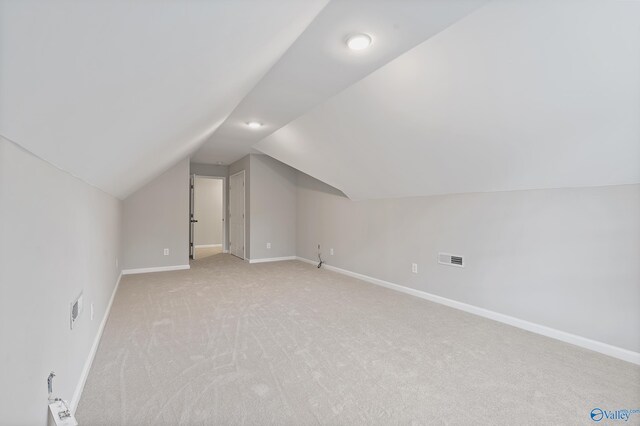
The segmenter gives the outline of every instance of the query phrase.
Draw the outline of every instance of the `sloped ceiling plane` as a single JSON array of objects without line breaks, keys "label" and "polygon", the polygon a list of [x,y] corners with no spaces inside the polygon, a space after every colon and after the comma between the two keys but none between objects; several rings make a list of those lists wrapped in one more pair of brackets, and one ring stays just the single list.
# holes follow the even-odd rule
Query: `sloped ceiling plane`
[{"label": "sloped ceiling plane", "polygon": [[[417,196],[450,193],[637,183],[640,179],[640,2],[559,1],[311,1],[133,2],[70,1],[48,2],[0,0],[0,134],[49,162],[122,199],[184,157],[196,162],[228,164],[251,152],[262,152],[338,188],[353,199]],[[370,48],[355,52],[346,48],[345,37],[360,32],[371,35]],[[250,120],[264,124],[258,129],[247,128]]]}]

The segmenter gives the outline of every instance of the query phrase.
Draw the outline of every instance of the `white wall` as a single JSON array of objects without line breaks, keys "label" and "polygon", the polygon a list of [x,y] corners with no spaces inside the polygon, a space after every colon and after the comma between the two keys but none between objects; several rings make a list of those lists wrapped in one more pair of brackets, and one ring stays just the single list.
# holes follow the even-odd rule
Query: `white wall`
[{"label": "white wall", "polygon": [[[296,227],[297,171],[285,164],[265,155],[257,154],[251,154],[232,164],[229,168],[229,174],[232,175],[242,170],[245,170],[245,179],[246,257],[252,260],[295,256],[296,250]],[[271,248],[267,250],[267,243],[271,243]]]},{"label": "white wall", "polygon": [[[256,259],[295,256],[296,250],[296,220],[297,174],[296,170],[268,156],[250,154],[251,170],[250,202],[251,208],[250,224],[251,232],[251,244],[250,259]],[[267,243],[271,243],[271,248],[267,250]]]},{"label": "white wall", "polygon": [[[155,179],[124,200],[122,242],[124,261],[123,266],[124,270],[189,265],[189,159],[184,159]],[[169,255],[164,257],[163,252],[165,248],[169,249]]]},{"label": "white wall", "polygon": [[193,175],[206,176],[221,177],[225,177],[225,178],[229,176],[229,166],[222,165],[208,164],[194,163],[190,163],[190,173]]},{"label": "white wall", "polygon": [[[248,155],[233,163],[229,167],[229,177],[241,171],[245,171],[245,225],[246,223],[245,232],[245,257],[250,259],[251,239],[251,229],[250,225],[251,215],[251,199],[250,195],[251,187],[251,170],[250,155]],[[229,200],[228,204],[230,204]]]},{"label": "white wall", "polygon": [[222,245],[223,233],[223,179],[217,179],[196,177],[194,184],[194,219],[199,220],[194,225],[194,246],[211,245]]},{"label": "white wall", "polygon": [[[640,351],[640,229],[640,185],[479,193],[355,202],[344,197],[336,190],[300,172],[297,202],[297,255],[309,259],[316,259],[316,246],[320,242],[327,264],[486,309],[633,351]],[[465,269],[438,265],[435,257],[439,251],[465,255]],[[410,273],[413,262],[419,264],[419,275]],[[334,248],[335,256],[328,255],[329,248]]]},{"label": "white wall", "polygon": [[[119,244],[122,202],[43,161],[0,137],[0,425],[46,425],[47,397],[46,380],[50,371],[55,371],[54,394],[71,402],[118,278]],[[69,324],[70,304],[81,292],[86,308],[72,331]],[[90,319],[90,303],[95,309],[94,321]]]}]

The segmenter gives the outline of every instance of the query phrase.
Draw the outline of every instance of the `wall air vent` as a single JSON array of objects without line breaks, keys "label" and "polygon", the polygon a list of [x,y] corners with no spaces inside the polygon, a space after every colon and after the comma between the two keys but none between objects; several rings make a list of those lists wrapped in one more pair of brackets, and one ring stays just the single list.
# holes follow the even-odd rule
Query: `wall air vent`
[{"label": "wall air vent", "polygon": [[459,255],[455,255],[447,253],[438,253],[438,263],[449,266],[464,267],[464,257]]},{"label": "wall air vent", "polygon": [[83,296],[81,292],[79,296],[72,304],[71,302],[70,311],[70,325],[71,329],[73,329],[75,323],[79,317],[83,310]]}]

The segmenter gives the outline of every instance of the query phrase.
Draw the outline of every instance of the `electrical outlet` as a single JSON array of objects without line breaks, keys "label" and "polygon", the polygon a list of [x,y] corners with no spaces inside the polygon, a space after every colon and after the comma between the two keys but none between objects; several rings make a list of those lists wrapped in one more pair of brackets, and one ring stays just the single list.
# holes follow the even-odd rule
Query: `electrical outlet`
[{"label": "electrical outlet", "polygon": [[168,256],[169,254],[169,248],[165,248],[164,251],[164,256]]},{"label": "electrical outlet", "polygon": [[90,318],[93,322],[94,318],[94,305],[95,304],[91,303],[90,308]]},{"label": "electrical outlet", "polygon": [[266,248],[269,249],[271,249],[271,243],[269,242],[266,243]]},{"label": "electrical outlet", "polygon": [[332,248],[330,248],[330,255],[334,255],[334,249]]},{"label": "electrical outlet", "polygon": [[418,272],[418,267],[417,263],[412,263],[412,269],[411,267],[412,273],[417,274]]}]

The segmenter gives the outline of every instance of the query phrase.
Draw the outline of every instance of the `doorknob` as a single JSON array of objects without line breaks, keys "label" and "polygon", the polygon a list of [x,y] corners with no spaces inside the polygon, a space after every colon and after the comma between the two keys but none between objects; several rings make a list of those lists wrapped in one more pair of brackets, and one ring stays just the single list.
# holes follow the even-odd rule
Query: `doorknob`
[{"label": "doorknob", "polygon": [[197,220],[191,219],[190,221],[191,223],[195,223],[199,221]]}]

